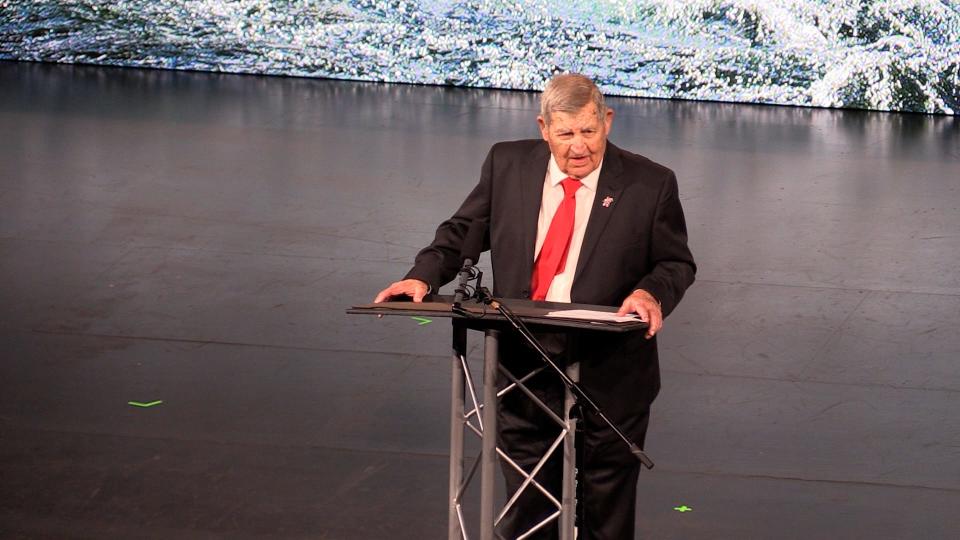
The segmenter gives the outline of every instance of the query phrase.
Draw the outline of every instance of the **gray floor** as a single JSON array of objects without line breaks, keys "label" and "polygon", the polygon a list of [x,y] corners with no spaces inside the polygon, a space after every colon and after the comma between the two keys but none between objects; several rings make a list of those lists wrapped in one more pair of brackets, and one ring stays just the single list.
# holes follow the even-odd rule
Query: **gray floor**
[{"label": "gray floor", "polygon": [[[405,271],[413,255],[473,185],[488,145],[497,140],[535,136],[536,95],[511,92],[9,63],[0,66],[0,534],[13,538],[258,538],[405,539],[441,538],[445,532],[449,325],[344,315]],[[960,126],[957,118],[612,98],[617,114],[612,140],[676,169],[700,277],[662,333],[664,383],[646,446],[659,466],[641,477],[638,520],[643,539],[956,538],[960,532]],[[129,406],[130,401],[164,401],[151,409]]]}]

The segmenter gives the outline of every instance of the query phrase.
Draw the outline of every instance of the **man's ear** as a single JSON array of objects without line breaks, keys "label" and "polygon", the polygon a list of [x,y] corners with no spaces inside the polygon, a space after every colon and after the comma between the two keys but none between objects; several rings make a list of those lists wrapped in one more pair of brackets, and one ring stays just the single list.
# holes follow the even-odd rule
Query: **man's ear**
[{"label": "man's ear", "polygon": [[614,110],[611,108],[607,108],[604,120],[605,128],[608,134],[612,126],[614,115]]},{"label": "man's ear", "polygon": [[542,137],[544,140],[548,140],[548,127],[542,115],[538,115],[537,120],[538,126],[541,132]]}]

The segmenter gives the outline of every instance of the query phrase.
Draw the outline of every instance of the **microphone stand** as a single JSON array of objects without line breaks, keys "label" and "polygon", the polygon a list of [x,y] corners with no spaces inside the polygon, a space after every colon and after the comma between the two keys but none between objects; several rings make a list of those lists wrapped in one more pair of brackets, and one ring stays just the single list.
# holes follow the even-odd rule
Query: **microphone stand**
[{"label": "microphone stand", "polygon": [[475,267],[483,250],[483,245],[488,229],[488,219],[478,219],[470,221],[461,249],[461,255],[463,264],[459,273],[458,285],[455,291],[454,300],[452,307],[454,312],[462,312],[461,303],[465,298],[470,299],[473,295],[467,282],[476,278],[476,288],[480,288],[480,279],[482,275]]},{"label": "microphone stand", "polygon": [[[501,301],[494,298],[486,288],[480,286],[479,279],[474,293],[477,301],[490,306],[497,310],[539,355],[545,364],[549,366],[561,379],[563,383],[575,397],[576,406],[583,404],[598,417],[629,447],[629,451],[648,469],[652,469],[654,465],[653,461],[617,426],[604,414],[600,408],[585,392],[580,385],[571,379],[564,370],[559,367],[545,350],[534,335],[518,317]],[[462,314],[467,313],[455,302],[455,311]],[[464,270],[460,273],[462,280]],[[467,286],[464,284],[464,292]]]},{"label": "microphone stand", "polygon": [[480,287],[480,279],[482,279],[482,272],[476,269],[475,264],[477,262],[470,258],[466,258],[458,275],[459,277],[458,284],[455,290],[454,299],[452,306],[453,311],[460,313],[464,311],[461,306],[463,299],[469,299],[474,296],[470,291],[469,281],[476,279],[477,283],[476,287]]}]

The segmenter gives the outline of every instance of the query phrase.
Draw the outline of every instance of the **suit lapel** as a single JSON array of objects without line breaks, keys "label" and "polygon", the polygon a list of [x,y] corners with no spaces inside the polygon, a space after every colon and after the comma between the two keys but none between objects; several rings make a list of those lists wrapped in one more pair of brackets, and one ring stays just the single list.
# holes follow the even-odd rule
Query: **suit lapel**
[{"label": "suit lapel", "polygon": [[585,266],[591,259],[592,254],[599,243],[605,228],[615,210],[623,188],[623,184],[621,179],[622,165],[619,155],[619,149],[608,142],[597,186],[597,190],[586,229],[572,286],[576,288],[577,282],[584,270]]},{"label": "suit lapel", "polygon": [[521,182],[521,205],[519,218],[523,237],[523,251],[521,263],[524,269],[522,275],[530,276],[532,272],[539,214],[542,201],[544,183],[550,156],[549,147],[544,143],[537,146],[523,165]]}]

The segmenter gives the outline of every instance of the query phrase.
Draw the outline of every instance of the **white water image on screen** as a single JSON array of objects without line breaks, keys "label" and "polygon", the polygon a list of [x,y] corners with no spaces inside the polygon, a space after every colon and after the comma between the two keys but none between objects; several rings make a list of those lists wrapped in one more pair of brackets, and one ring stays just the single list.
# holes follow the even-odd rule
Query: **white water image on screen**
[{"label": "white water image on screen", "polygon": [[618,95],[960,114],[960,1],[913,0],[686,0],[535,0],[526,2],[499,0],[459,1],[417,0],[383,1],[232,0],[0,0],[0,59],[26,60],[320,77],[358,80],[537,90],[557,71],[578,71],[595,79],[606,93]]}]

